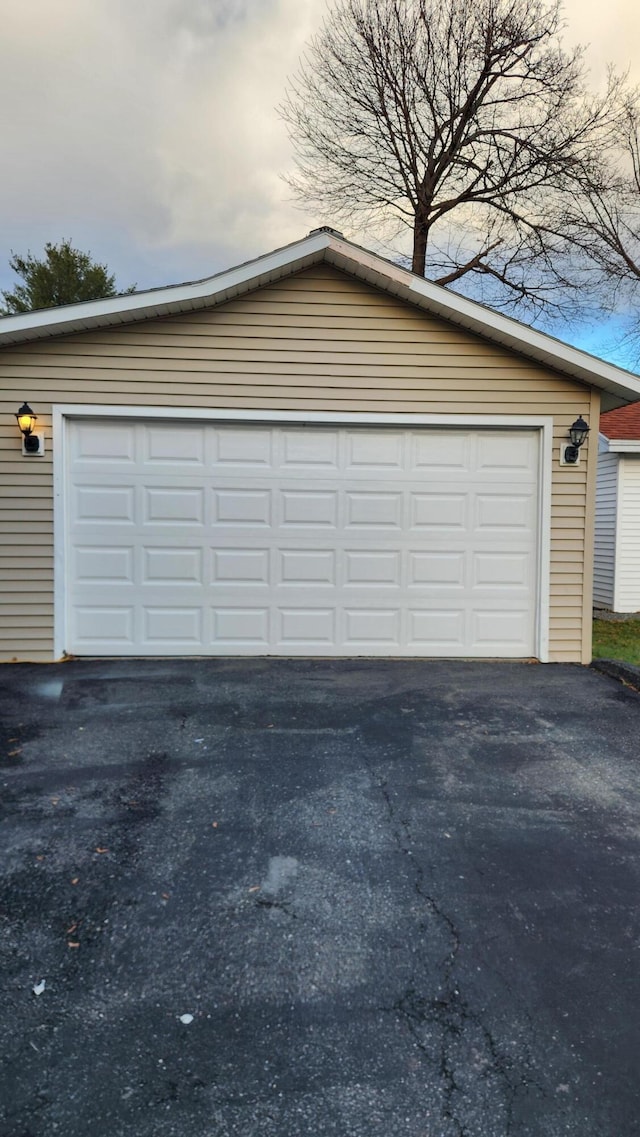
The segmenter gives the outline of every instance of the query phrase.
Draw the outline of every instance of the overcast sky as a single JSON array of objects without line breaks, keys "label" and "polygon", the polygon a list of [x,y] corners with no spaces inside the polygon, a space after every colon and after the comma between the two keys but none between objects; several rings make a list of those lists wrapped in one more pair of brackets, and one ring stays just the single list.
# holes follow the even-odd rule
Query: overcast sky
[{"label": "overcast sky", "polygon": [[[145,288],[207,276],[302,236],[322,220],[305,214],[293,204],[281,177],[292,165],[286,129],[275,111],[308,37],[319,27],[327,0],[13,0],[3,0],[0,51],[0,113],[2,124],[0,195],[0,290],[18,282],[7,263],[12,251],[41,253],[45,242],[67,238],[115,271],[118,285]],[[640,83],[640,6],[632,0],[567,0],[565,42],[591,44],[588,54],[594,84],[602,79],[607,59],[624,68]]]}]

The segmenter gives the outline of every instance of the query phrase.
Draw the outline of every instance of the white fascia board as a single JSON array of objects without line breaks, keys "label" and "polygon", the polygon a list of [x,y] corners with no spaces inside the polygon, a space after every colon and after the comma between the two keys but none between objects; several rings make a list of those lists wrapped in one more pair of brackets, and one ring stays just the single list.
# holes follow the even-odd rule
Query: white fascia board
[{"label": "white fascia board", "polygon": [[0,320],[0,345],[25,342],[49,336],[83,331],[102,326],[106,327],[197,309],[214,303],[219,304],[245,291],[263,286],[285,275],[289,275],[321,259],[329,239],[327,234],[320,233],[232,269],[199,281],[126,295],[68,305],[6,317]]},{"label": "white fascia board", "polygon": [[607,391],[629,402],[640,398],[640,377],[608,363],[552,337],[426,280],[346,242],[331,238],[331,247],[338,255],[329,255],[325,259],[348,270],[350,262],[353,270],[359,265],[371,283],[397,294],[435,315],[459,325],[476,334],[513,350],[555,370]]},{"label": "white fascia board", "polygon": [[628,440],[604,439],[608,444],[606,448],[609,452],[618,453],[640,453],[640,439],[634,440]]}]

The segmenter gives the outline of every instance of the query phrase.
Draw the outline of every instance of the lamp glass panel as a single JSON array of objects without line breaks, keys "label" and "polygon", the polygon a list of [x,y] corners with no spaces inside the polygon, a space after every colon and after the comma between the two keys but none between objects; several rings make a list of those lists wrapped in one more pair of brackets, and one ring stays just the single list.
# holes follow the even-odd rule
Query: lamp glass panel
[{"label": "lamp glass panel", "polygon": [[18,417],[19,428],[23,434],[31,432],[36,419],[36,416],[32,414],[22,414],[16,417]]}]

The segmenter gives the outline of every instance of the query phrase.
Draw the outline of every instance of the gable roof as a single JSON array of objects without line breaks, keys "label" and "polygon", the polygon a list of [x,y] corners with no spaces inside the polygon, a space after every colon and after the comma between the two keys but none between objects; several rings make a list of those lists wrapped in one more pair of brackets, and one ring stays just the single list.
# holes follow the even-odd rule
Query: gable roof
[{"label": "gable roof", "polygon": [[324,227],[312,231],[303,239],[251,261],[203,280],[0,318],[0,347],[98,328],[104,328],[193,311],[220,304],[320,263],[327,263],[415,306],[565,375],[601,389],[605,394],[606,406],[617,406],[640,398],[640,377],[597,358],[552,337],[426,280],[348,241],[334,230]]}]

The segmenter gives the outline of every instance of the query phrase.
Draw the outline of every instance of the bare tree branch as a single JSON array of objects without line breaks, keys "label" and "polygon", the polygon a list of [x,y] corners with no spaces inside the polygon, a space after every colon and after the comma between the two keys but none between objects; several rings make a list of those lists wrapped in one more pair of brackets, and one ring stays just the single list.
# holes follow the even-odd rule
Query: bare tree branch
[{"label": "bare tree branch", "polygon": [[619,184],[613,185],[604,157],[620,144],[626,128],[632,180],[640,203],[640,144],[628,120],[635,104],[624,77],[610,71],[605,89],[598,97],[587,93],[581,48],[571,52],[562,49],[560,0],[337,0],[318,35],[312,40],[280,110],[290,129],[298,172],[288,180],[301,201],[318,209],[323,220],[382,226],[391,220],[413,231],[412,270],[449,285],[472,280],[487,283],[494,303],[540,313],[554,308],[559,291],[577,287],[584,276],[570,267],[577,257],[592,262],[585,216],[573,201],[589,188],[599,203],[586,212],[611,241],[601,259],[621,256],[618,246],[630,223],[627,214],[615,214]]}]

